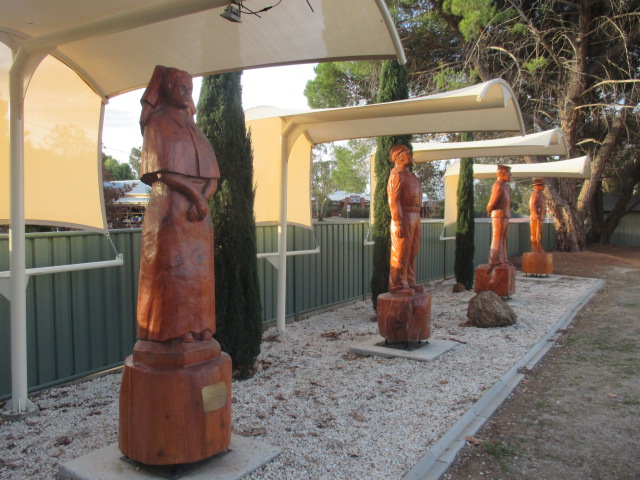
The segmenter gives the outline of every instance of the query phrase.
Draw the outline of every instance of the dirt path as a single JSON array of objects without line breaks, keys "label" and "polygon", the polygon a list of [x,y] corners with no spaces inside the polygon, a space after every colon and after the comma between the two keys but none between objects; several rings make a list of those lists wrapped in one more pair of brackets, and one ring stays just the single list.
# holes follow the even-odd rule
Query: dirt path
[{"label": "dirt path", "polygon": [[604,279],[606,283],[578,315],[556,345],[525,378],[492,417],[474,437],[482,442],[478,445],[468,443],[459,453],[455,461],[441,478],[449,480],[470,479],[510,480],[521,479],[544,480],[581,479],[636,480],[640,475],[640,248],[593,245],[585,253],[554,253],[554,273]]}]

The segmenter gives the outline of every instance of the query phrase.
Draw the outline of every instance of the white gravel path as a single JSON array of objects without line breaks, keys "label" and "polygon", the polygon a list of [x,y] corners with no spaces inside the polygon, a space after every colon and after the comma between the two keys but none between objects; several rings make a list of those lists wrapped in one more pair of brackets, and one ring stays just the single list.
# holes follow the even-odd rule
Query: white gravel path
[{"label": "white gravel path", "polygon": [[[516,325],[498,329],[480,329],[460,326],[466,319],[466,303],[474,293],[451,293],[451,281],[427,287],[433,295],[432,320],[432,339],[456,340],[455,348],[430,363],[349,355],[349,347],[378,333],[370,301],[362,301],[288,325],[284,339],[273,328],[265,331],[259,363],[260,370],[253,378],[233,383],[233,430],[235,434],[254,437],[283,449],[282,455],[249,477],[253,479],[400,479],[482,394],[549,331],[570,305],[589,290],[596,280],[583,278],[562,277],[551,283],[518,279],[514,309],[519,317]],[[51,389],[33,396],[32,400],[39,406],[41,413],[20,422],[0,422],[0,479],[59,479],[56,465],[117,441],[118,398],[120,373],[73,385]]]}]

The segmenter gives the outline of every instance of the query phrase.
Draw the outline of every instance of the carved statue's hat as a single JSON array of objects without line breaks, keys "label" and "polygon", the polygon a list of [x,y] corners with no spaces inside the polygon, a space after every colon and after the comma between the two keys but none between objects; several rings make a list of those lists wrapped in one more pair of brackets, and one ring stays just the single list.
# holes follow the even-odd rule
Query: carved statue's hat
[{"label": "carved statue's hat", "polygon": [[498,170],[505,170],[509,172],[511,171],[511,167],[507,165],[499,164],[498,165]]},{"label": "carved statue's hat", "polygon": [[407,145],[401,144],[391,147],[391,148],[389,152],[389,160],[393,163],[395,163],[395,159],[398,154],[402,152],[409,151],[411,154],[411,150]]},{"label": "carved statue's hat", "polygon": [[544,180],[541,178],[535,178],[533,179],[533,183],[534,187],[536,185],[544,186],[545,184]]}]

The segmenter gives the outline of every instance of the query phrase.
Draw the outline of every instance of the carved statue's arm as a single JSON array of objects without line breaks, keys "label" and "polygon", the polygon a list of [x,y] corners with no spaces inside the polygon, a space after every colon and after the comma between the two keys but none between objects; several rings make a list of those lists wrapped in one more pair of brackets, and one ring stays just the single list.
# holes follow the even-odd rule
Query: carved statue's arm
[{"label": "carved statue's arm", "polygon": [[540,192],[535,192],[530,199],[530,211],[531,215],[537,215],[542,218],[545,213],[545,205],[544,198]]},{"label": "carved statue's arm", "polygon": [[496,209],[497,204],[499,201],[502,193],[501,190],[501,186],[499,182],[495,182],[492,187],[492,191],[491,194],[490,199],[487,205],[487,214],[491,214],[492,211]]},{"label": "carved statue's arm", "polygon": [[536,192],[535,192],[531,195],[529,204],[530,212],[531,215],[535,215],[538,214],[538,205],[537,199]]},{"label": "carved statue's arm", "polygon": [[400,175],[396,172],[392,171],[390,175],[387,192],[388,194],[388,199],[392,220],[396,227],[396,230],[398,237],[403,238],[402,220],[403,220],[403,212],[401,200],[401,182]]},{"label": "carved statue's arm", "polygon": [[158,175],[158,179],[174,190],[178,191],[190,200],[195,208],[197,215],[193,216],[190,208],[188,214],[189,220],[193,221],[197,220],[200,221],[205,217],[208,210],[207,200],[201,191],[196,188],[189,180],[186,176],[180,174],[168,172],[160,172]]}]

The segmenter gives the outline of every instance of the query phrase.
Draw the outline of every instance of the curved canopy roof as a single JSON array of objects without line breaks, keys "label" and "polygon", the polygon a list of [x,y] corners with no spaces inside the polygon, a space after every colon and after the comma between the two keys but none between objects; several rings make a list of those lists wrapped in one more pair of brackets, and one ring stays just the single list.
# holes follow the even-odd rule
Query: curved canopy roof
[{"label": "curved canopy roof", "polygon": [[[542,178],[546,177],[565,178],[590,178],[591,174],[589,156],[584,156],[566,160],[537,163],[513,164],[507,164],[511,169],[511,177],[516,178]],[[447,169],[444,176],[445,186],[445,208],[444,223],[445,227],[456,222],[457,216],[457,192],[460,169],[460,162],[456,162]],[[473,177],[477,179],[496,178],[497,164],[473,164],[474,173]],[[549,155],[557,155],[550,152]],[[532,152],[527,155],[534,155]]]},{"label": "curved canopy roof", "polygon": [[[278,193],[281,189],[281,161],[288,161],[287,200],[287,222],[311,227],[310,192],[309,194],[311,149],[314,144],[359,138],[412,134],[481,131],[514,131],[523,133],[524,128],[520,110],[511,87],[500,78],[480,84],[440,94],[418,97],[406,100],[352,107],[312,110],[284,110],[271,107],[258,107],[244,112],[247,125],[252,131],[256,188],[256,222],[261,223],[279,222],[281,206]],[[283,144],[286,153],[280,152]]]},{"label": "curved canopy roof", "polygon": [[404,54],[383,0],[297,0],[278,3],[273,0],[244,0],[243,5],[255,12],[274,6],[258,15],[241,14],[241,23],[230,22],[220,16],[229,0],[41,0],[0,0],[0,40],[16,52],[21,48],[30,52],[54,47],[53,55],[77,72],[101,97],[106,98],[146,85],[155,65],[160,64],[185,70],[195,76],[272,65],[351,59],[397,58],[404,64]]},{"label": "curved canopy roof", "polygon": [[554,156],[559,155],[568,156],[568,147],[563,132],[557,128],[551,130],[515,137],[495,139],[480,141],[435,143],[412,143],[414,162],[419,163],[430,161],[458,158],[471,158],[487,156],[518,156],[531,155]]},{"label": "curved canopy roof", "polygon": [[[254,11],[274,7],[257,15],[241,14],[242,23],[231,22],[220,16],[229,0],[55,0],[0,0],[0,169],[0,222],[9,219],[9,76],[14,75],[13,87],[25,88],[24,115],[24,186],[26,223],[55,225],[104,231],[107,227],[102,204],[101,153],[100,135],[103,103],[110,97],[146,85],[157,64],[181,68],[194,76],[263,66],[335,60],[395,58],[404,63],[404,57],[399,40],[383,0],[291,0],[278,3],[272,0],[245,0],[244,6]],[[61,189],[73,179],[74,188]],[[353,28],[354,19],[358,20],[358,29]]]}]

